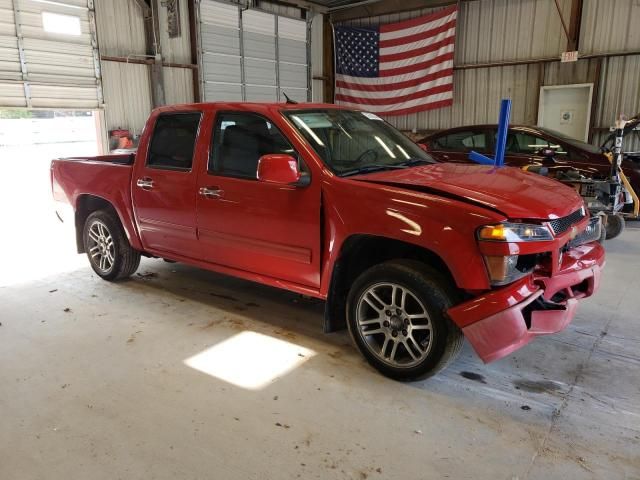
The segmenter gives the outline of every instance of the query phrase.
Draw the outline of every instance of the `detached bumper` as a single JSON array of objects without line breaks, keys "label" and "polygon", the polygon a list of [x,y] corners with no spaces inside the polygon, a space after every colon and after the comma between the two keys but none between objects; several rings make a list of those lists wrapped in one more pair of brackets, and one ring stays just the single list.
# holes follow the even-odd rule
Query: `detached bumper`
[{"label": "detached bumper", "polygon": [[495,290],[448,310],[448,314],[461,329],[480,358],[486,363],[502,358],[530,342],[534,337],[558,332],[564,329],[573,319],[580,299],[591,296],[599,287],[601,272],[605,262],[604,248],[598,243],[594,242],[573,249],[566,253],[559,271],[551,277],[538,276],[534,274],[503,288]]}]

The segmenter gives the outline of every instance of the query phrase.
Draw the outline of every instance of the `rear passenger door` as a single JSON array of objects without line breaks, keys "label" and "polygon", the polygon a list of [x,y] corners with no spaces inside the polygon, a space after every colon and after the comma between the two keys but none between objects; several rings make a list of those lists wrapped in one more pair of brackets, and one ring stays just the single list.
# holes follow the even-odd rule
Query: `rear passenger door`
[{"label": "rear passenger door", "polygon": [[[272,153],[285,153],[297,156],[296,151],[272,121],[255,113],[221,112],[216,115],[207,170],[200,172],[198,180],[199,195],[197,201],[198,233],[204,258],[209,262],[317,288],[320,282],[320,184],[312,178],[311,184],[305,187],[286,186],[264,183],[257,180],[257,167],[260,156]],[[300,158],[300,167],[304,172],[306,167]]]},{"label": "rear passenger door", "polygon": [[489,154],[491,145],[486,130],[480,129],[470,129],[457,131],[436,138],[431,144],[431,150],[436,154],[436,158],[442,161],[466,163],[470,163],[469,154],[472,150],[484,154]]},{"label": "rear passenger door", "polygon": [[132,189],[132,199],[143,246],[148,250],[174,253],[188,257],[197,258],[199,246],[196,235],[196,172],[193,168],[195,158],[201,154],[196,147],[202,113],[197,111],[179,113],[169,112],[159,114],[156,119],[149,144],[139,149],[139,154],[147,158],[137,158],[133,174]]}]

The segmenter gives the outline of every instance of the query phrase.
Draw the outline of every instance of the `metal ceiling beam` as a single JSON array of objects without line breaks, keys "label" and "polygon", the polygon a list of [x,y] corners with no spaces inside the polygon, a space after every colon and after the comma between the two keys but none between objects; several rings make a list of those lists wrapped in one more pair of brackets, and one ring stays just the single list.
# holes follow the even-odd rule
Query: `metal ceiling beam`
[{"label": "metal ceiling beam", "polygon": [[331,22],[341,22],[361,18],[402,12],[427,8],[447,6],[458,3],[456,0],[378,0],[371,2],[363,2],[358,5],[330,10]]},{"label": "metal ceiling beam", "polygon": [[144,16],[150,15],[151,6],[148,4],[146,0],[134,0],[135,3],[140,7],[143,12]]},{"label": "metal ceiling beam", "polygon": [[568,24],[563,15],[559,0],[555,0],[556,8],[565,34],[567,38],[567,51],[573,51],[578,50],[579,37],[583,2],[582,0],[571,0],[571,5]]},{"label": "metal ceiling beam", "polygon": [[200,76],[198,56],[198,32],[197,11],[196,13],[197,6],[195,0],[187,0],[189,21],[190,50],[191,60],[192,64],[197,67],[192,72],[192,84],[194,101],[199,103],[202,99],[200,88]]},{"label": "metal ceiling beam", "polygon": [[159,10],[159,0],[151,0],[151,10],[152,16],[151,20],[152,34],[151,38],[153,49],[153,62],[151,65],[151,85],[152,101],[154,108],[160,106],[165,105],[165,97],[164,74],[160,41]]},{"label": "metal ceiling beam", "polygon": [[[324,14],[328,13],[329,9],[324,5],[312,1],[302,0],[269,0],[273,3],[283,5],[296,7],[302,9],[310,10],[314,12]],[[259,9],[259,2],[258,7]]]},{"label": "metal ceiling beam", "polygon": [[572,0],[572,4],[571,9],[569,23],[569,29],[567,51],[575,51],[579,49],[579,43],[581,22],[582,18],[583,0]]}]

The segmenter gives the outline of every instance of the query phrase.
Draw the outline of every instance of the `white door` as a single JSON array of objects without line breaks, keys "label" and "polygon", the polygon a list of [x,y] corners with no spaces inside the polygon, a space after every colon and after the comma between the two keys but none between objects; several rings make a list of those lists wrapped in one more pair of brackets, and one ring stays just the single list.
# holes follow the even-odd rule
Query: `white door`
[{"label": "white door", "polygon": [[93,4],[93,0],[0,0],[0,107],[51,108],[93,110],[102,107],[102,93]]},{"label": "white door", "polygon": [[284,93],[295,101],[310,101],[307,23],[303,20],[290,18],[254,9],[241,8],[236,4],[211,0],[201,0],[199,4],[200,32],[200,50],[201,78],[205,101],[284,101]]},{"label": "white door", "polygon": [[538,119],[538,125],[563,133],[567,136],[587,142],[590,120],[593,84],[574,84],[572,85],[548,86],[541,87],[540,92]]}]

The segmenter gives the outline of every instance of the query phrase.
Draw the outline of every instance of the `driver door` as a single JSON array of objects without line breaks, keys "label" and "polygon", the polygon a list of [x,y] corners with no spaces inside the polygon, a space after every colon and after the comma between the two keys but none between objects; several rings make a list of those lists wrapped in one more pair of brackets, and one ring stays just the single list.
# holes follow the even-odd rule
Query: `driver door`
[{"label": "driver door", "polygon": [[320,184],[312,179],[311,184],[305,187],[285,186],[260,182],[257,178],[257,167],[260,156],[271,153],[285,153],[297,156],[291,145],[270,120],[254,113],[220,112],[216,116],[208,166],[198,177],[197,220],[198,236],[204,258],[209,262],[317,288],[320,283]]}]

